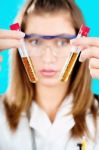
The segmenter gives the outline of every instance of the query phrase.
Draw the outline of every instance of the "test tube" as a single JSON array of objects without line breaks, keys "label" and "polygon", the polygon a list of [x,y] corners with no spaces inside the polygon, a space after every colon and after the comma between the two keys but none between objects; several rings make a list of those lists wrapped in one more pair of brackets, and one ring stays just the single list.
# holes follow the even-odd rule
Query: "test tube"
[{"label": "test tube", "polygon": [[82,146],[82,150],[86,150],[87,148],[87,142],[85,137],[83,137]]},{"label": "test tube", "polygon": [[[80,49],[78,47],[74,46],[71,48],[71,49],[66,61],[64,66],[60,74],[59,79],[61,82],[66,82],[68,79],[72,71],[75,64],[80,53]],[[84,25],[82,25],[77,36],[77,38],[84,37],[86,37],[88,34],[90,30],[90,28]]]},{"label": "test tube", "polygon": [[[25,68],[27,74],[30,81],[30,82],[35,83],[37,82],[36,72],[35,71],[34,66],[30,57],[30,55],[29,57],[25,46],[24,39],[21,40],[22,47],[18,49],[20,55],[22,59],[23,64]],[[20,27],[18,23],[14,23],[16,24],[12,24],[10,27],[11,30],[15,30],[19,31],[20,29]]]}]

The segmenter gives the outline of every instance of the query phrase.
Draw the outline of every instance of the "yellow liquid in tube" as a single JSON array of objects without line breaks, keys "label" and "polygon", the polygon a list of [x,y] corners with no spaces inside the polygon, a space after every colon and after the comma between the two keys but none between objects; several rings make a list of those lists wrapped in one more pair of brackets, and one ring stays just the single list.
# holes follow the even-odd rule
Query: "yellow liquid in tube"
[{"label": "yellow liquid in tube", "polygon": [[37,82],[37,78],[36,75],[32,61],[30,57],[29,58],[27,57],[22,57],[22,61],[24,65],[26,71],[30,81],[33,83],[36,83]]},{"label": "yellow liquid in tube", "polygon": [[76,61],[78,57],[79,53],[73,52],[71,52],[70,55],[70,59],[68,64],[65,64],[65,65],[59,79],[60,81],[65,82],[67,81],[71,73]]}]

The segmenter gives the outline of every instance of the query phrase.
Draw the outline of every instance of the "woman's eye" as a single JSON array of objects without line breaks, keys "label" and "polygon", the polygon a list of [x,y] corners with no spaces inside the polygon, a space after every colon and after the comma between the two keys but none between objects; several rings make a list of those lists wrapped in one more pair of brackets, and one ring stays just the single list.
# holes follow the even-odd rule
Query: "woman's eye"
[{"label": "woman's eye", "polygon": [[63,40],[59,40],[57,43],[58,46],[66,46],[69,42],[69,40],[65,39]]},{"label": "woman's eye", "polygon": [[32,46],[39,46],[41,42],[37,39],[33,39],[35,40],[31,40],[30,42]]}]

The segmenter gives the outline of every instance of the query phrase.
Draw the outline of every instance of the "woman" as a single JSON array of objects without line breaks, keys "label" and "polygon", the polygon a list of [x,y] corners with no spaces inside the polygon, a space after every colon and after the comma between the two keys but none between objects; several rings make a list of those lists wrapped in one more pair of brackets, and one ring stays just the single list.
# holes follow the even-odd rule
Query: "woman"
[{"label": "woman", "polygon": [[[87,150],[99,150],[99,131],[98,127],[99,123],[98,114],[98,106],[97,99],[94,98],[94,96],[90,90],[90,81],[91,79],[90,74],[94,77],[99,77],[99,64],[98,39],[92,38],[94,39],[89,38],[76,40],[70,44],[71,37],[67,35],[73,35],[72,37],[77,34],[80,27],[83,22],[83,19],[79,9],[72,1],[58,0],[37,0],[35,1],[31,0],[25,7],[23,12],[21,13],[20,22],[22,31],[29,35],[25,40],[26,42],[28,52],[35,67],[39,79],[37,83],[30,83],[26,73],[21,59],[17,49],[14,49],[12,53],[12,69],[9,89],[5,95],[1,97],[0,126],[0,148],[2,150],[23,150],[21,149],[28,150],[57,150],[78,150],[82,148],[82,142],[84,138],[87,143]],[[72,44],[81,47],[82,51],[80,59],[83,61],[87,59],[87,61],[80,63],[77,59],[77,62],[69,79],[66,83],[60,82],[57,79],[64,64],[66,60],[67,55]],[[20,47],[20,40],[24,35],[20,36],[18,31],[14,38],[12,32],[8,31],[6,34],[9,41],[9,37],[14,41],[12,45],[8,44],[7,47],[1,44],[1,49],[9,48],[13,48]],[[65,39],[61,36],[59,36],[63,34],[65,35]],[[56,34],[58,38],[50,38],[55,37]],[[46,39],[45,37],[51,37]],[[2,40],[6,40],[2,38]]]}]

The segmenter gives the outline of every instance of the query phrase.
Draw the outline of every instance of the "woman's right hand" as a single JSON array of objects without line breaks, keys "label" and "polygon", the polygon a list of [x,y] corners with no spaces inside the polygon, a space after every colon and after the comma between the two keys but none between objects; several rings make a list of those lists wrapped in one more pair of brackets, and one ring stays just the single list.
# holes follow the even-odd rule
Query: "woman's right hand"
[{"label": "woman's right hand", "polygon": [[21,42],[20,41],[25,35],[23,32],[19,31],[4,30],[0,29],[0,52],[6,49],[15,48],[19,48],[21,46]]},{"label": "woman's right hand", "polygon": [[[21,42],[20,41],[25,35],[23,32],[19,31],[4,30],[0,29],[0,52],[6,49],[15,48],[19,48],[21,46]],[[0,64],[3,60],[3,59],[1,55],[0,56]],[[0,67],[0,73],[1,71],[1,65]]]}]

